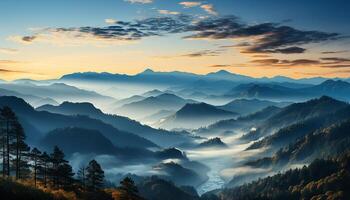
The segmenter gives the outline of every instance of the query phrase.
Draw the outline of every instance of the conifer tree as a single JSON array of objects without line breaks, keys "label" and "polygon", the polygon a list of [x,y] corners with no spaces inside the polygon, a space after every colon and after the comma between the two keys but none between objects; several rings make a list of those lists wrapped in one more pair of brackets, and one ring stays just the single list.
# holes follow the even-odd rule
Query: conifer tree
[{"label": "conifer tree", "polygon": [[84,165],[80,167],[77,173],[77,177],[79,181],[79,182],[84,190],[86,190],[86,184],[87,174],[87,170],[85,166]]},{"label": "conifer tree", "polygon": [[138,190],[134,183],[134,182],[131,178],[127,177],[120,182],[120,187],[119,185],[118,189],[120,192],[120,200],[139,200],[143,199],[138,195]]},{"label": "conifer tree", "polygon": [[38,174],[40,163],[41,152],[36,148],[32,149],[32,150],[30,154],[31,154],[31,159],[33,163],[32,165],[33,169],[33,174],[34,184],[36,187],[37,183]]},{"label": "conifer tree", "polygon": [[3,160],[2,165],[3,163],[3,170],[2,168],[3,173],[3,177],[11,175],[10,174],[10,146],[13,135],[12,127],[15,122],[17,122],[17,118],[16,118],[15,114],[10,107],[6,106],[0,110],[1,119],[2,123],[2,136],[1,140],[2,144],[2,154]]},{"label": "conifer tree", "polygon": [[90,161],[86,169],[87,173],[86,176],[87,180],[86,178],[88,188],[94,191],[101,189],[103,185],[104,181],[104,172],[101,167],[99,163],[95,160],[91,160],[93,161]]},{"label": "conifer tree", "polygon": [[12,161],[15,171],[15,176],[16,180],[20,178],[21,176],[20,172],[24,170],[28,167],[28,164],[26,158],[28,155],[29,147],[25,142],[25,134],[23,129],[21,125],[18,121],[16,121],[13,126],[14,140],[10,146],[12,149],[12,154],[14,154]]},{"label": "conifer tree", "polygon": [[40,158],[40,171],[41,179],[44,185],[44,187],[47,187],[47,183],[49,171],[50,156],[45,152],[43,152]]},{"label": "conifer tree", "polygon": [[63,188],[64,189],[68,189],[72,188],[72,187],[74,180],[73,176],[74,176],[73,170],[71,164],[70,166],[68,162],[64,162],[66,163],[62,163],[59,167],[59,186]]},{"label": "conifer tree", "polygon": [[50,156],[51,166],[52,164],[50,171],[52,182],[54,187],[58,188],[61,187],[65,187],[72,183],[74,174],[72,170],[72,167],[70,166],[68,161],[64,159],[65,156],[62,150],[55,146],[53,152]]}]

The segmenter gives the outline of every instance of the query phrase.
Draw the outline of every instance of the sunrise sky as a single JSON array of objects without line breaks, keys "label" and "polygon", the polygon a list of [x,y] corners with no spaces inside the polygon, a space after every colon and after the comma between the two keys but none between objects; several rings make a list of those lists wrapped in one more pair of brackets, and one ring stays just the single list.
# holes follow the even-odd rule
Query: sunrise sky
[{"label": "sunrise sky", "polygon": [[350,14],[350,0],[223,0],[191,1],[167,0],[0,0],[0,79],[11,80],[21,78],[44,79],[57,78],[67,73],[88,71],[135,74],[149,68],[158,71],[184,71],[202,74],[223,69],[232,72],[257,77],[282,75],[296,78],[317,76],[334,77],[350,77],[350,28],[349,24]]}]

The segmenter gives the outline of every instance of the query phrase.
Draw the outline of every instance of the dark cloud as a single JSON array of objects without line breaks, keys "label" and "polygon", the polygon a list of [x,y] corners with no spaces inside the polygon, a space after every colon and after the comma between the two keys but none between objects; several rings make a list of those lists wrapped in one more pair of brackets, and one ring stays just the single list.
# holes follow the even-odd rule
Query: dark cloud
[{"label": "dark cloud", "polygon": [[309,65],[315,65],[320,64],[320,61],[318,60],[302,59],[297,59],[295,60],[282,60],[281,63],[284,64],[291,66]]},{"label": "dark cloud", "polygon": [[285,48],[270,50],[265,51],[268,53],[279,53],[288,54],[303,53],[307,50],[306,49],[299,47],[287,47],[289,48]]},{"label": "dark cloud", "polygon": [[6,69],[0,68],[0,72],[3,73],[25,73],[22,71],[10,70]]},{"label": "dark cloud", "polygon": [[350,62],[350,59],[346,58],[336,57],[325,57],[321,58],[321,60],[328,61],[336,63],[346,62]]},{"label": "dark cloud", "polygon": [[296,73],[304,75],[315,76],[333,75],[335,75],[344,73],[346,74],[350,73],[350,70],[335,70],[337,71],[323,72],[316,73],[312,72],[296,72]]},{"label": "dark cloud", "polygon": [[348,65],[344,64],[342,65],[324,65],[321,67],[328,68],[350,68],[350,64],[346,64]]},{"label": "dark cloud", "polygon": [[326,68],[349,68],[350,66],[350,59],[334,57],[327,57],[325,58],[320,58],[319,60],[303,59],[288,60],[282,59],[260,59],[252,60],[251,63],[256,64],[262,66],[284,67],[305,66],[316,66]]},{"label": "dark cloud", "polygon": [[247,42],[243,42],[236,44],[232,45],[228,45],[220,46],[220,48],[228,48],[243,47],[248,47],[252,45],[251,43]]},{"label": "dark cloud", "polygon": [[252,60],[251,63],[253,63],[264,66],[269,65],[273,66],[286,67],[299,66],[314,65],[318,65],[322,63],[319,60],[303,59],[288,60],[272,59],[258,59],[256,60]]},{"label": "dark cloud", "polygon": [[272,23],[265,23],[253,25],[248,25],[239,21],[237,17],[223,17],[225,18],[207,19],[195,24],[191,29],[197,33],[195,33],[184,38],[199,39],[235,39],[240,38],[255,39],[254,43],[244,50],[245,53],[302,53],[306,50],[294,45],[303,45],[311,43],[316,43],[331,40],[341,39],[341,36],[337,33],[329,33],[318,31],[307,31],[301,30],[288,26],[281,26],[280,24]]},{"label": "dark cloud", "polygon": [[[148,18],[131,22],[118,21],[113,25],[105,27],[89,27],[61,28],[52,28],[46,29],[43,31],[60,32],[73,32],[75,37],[82,37],[86,34],[102,39],[125,40],[138,40],[145,37],[154,36],[159,36],[178,33],[189,33],[183,39],[244,39],[249,41],[234,45],[241,49],[243,53],[281,53],[285,54],[298,53],[304,53],[306,49],[299,46],[302,45],[340,39],[342,37],[337,33],[329,33],[318,31],[306,31],[297,29],[289,26],[285,26],[277,23],[265,23],[250,25],[243,22],[235,16],[215,17],[204,19],[199,21],[191,16],[182,14],[177,16],[155,17]],[[27,42],[35,40],[37,36],[26,36],[21,39]]]},{"label": "dark cloud", "polygon": [[344,50],[340,51],[328,51],[320,52],[323,54],[332,54],[343,53],[350,52],[347,50]]},{"label": "dark cloud", "polygon": [[220,50],[202,50],[204,51],[200,51],[187,54],[181,56],[188,57],[196,57],[211,56],[218,56],[223,52]]},{"label": "dark cloud", "polygon": [[23,39],[22,40],[25,42],[31,42],[36,39],[36,36],[25,36],[21,38]]},{"label": "dark cloud", "polygon": [[251,63],[259,64],[264,65],[269,65],[276,64],[280,63],[280,60],[278,59],[260,59],[256,60],[252,60]]}]

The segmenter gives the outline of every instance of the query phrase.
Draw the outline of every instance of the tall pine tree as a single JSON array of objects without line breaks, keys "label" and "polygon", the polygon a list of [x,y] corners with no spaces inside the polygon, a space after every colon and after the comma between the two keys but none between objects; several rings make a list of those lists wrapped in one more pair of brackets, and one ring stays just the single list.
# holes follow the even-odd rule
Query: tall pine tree
[{"label": "tall pine tree", "polygon": [[77,173],[77,177],[79,182],[84,190],[86,190],[86,184],[87,174],[87,170],[85,166],[83,164],[79,169]]},{"label": "tall pine tree", "polygon": [[33,169],[33,175],[34,183],[35,187],[37,184],[38,174],[40,163],[41,153],[37,148],[33,148],[35,149],[32,149],[31,154],[30,152],[32,162],[34,163],[32,165]]},{"label": "tall pine tree", "polygon": [[120,200],[139,200],[143,199],[138,195],[138,190],[134,183],[134,182],[131,178],[127,177],[120,182],[120,187],[119,185],[118,189],[120,193]]},{"label": "tall pine tree", "polygon": [[13,137],[13,126],[16,121],[17,123],[17,118],[11,108],[7,106],[4,106],[0,111],[1,118],[2,124],[1,123],[2,129],[1,139],[2,145],[2,157],[3,162],[2,163],[3,167],[2,172],[3,170],[3,177],[11,175],[10,174],[10,147],[11,141]]},{"label": "tall pine tree", "polygon": [[43,182],[45,189],[47,186],[49,171],[50,156],[45,152],[43,152],[40,158],[40,167],[39,172],[41,179],[41,181]]},{"label": "tall pine tree", "polygon": [[91,160],[88,165],[86,170],[87,172],[86,177],[87,185],[90,190],[96,191],[102,188],[104,183],[104,172],[101,167],[99,163],[95,160]]},{"label": "tall pine tree", "polygon": [[74,174],[71,166],[70,166],[68,161],[64,159],[65,156],[62,150],[55,146],[53,152],[50,157],[51,162],[51,166],[50,173],[52,181],[54,187],[58,188],[65,187],[72,184]]},{"label": "tall pine tree", "polygon": [[12,149],[12,154],[14,155],[12,160],[13,166],[15,170],[15,176],[16,180],[25,177],[27,173],[24,171],[28,171],[28,166],[29,166],[27,162],[28,152],[30,148],[25,142],[25,134],[23,129],[21,125],[18,121],[16,121],[13,126],[14,139],[11,145],[10,146]]}]

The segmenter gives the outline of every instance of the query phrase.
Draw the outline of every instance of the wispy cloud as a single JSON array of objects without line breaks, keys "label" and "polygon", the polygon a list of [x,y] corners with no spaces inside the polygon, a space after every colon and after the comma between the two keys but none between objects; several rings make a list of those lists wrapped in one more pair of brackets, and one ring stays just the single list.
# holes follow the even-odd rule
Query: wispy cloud
[{"label": "wispy cloud", "polygon": [[10,68],[14,68],[16,64],[20,63],[19,61],[11,60],[0,60],[0,73],[6,73],[8,74],[12,73],[10,74],[17,73],[26,73],[25,71],[15,70],[14,70]]},{"label": "wispy cloud", "polygon": [[9,48],[0,48],[0,53],[9,54],[14,54],[18,52],[18,50],[17,49]]},{"label": "wispy cloud", "polygon": [[212,15],[218,15],[218,14],[213,5],[211,4],[205,4],[200,6],[203,10]]},{"label": "wispy cloud", "polygon": [[20,63],[19,61],[11,60],[0,60],[0,66],[7,66],[8,65]]},{"label": "wispy cloud", "polygon": [[350,51],[347,50],[342,50],[338,51],[328,51],[320,52],[323,54],[332,54],[345,53]]},{"label": "wispy cloud", "polygon": [[261,66],[280,67],[294,67],[296,66],[301,67],[310,66],[326,68],[349,68],[350,66],[350,59],[345,58],[331,57],[327,57],[325,58],[321,58],[317,60],[315,59],[297,59],[293,60],[279,59],[274,58],[262,59],[257,59],[250,61],[253,65],[254,64]]},{"label": "wispy cloud", "polygon": [[132,4],[136,3],[145,4],[153,3],[153,0],[123,0],[130,3],[134,3]]},{"label": "wispy cloud", "polygon": [[203,50],[201,51],[195,52],[182,55],[184,57],[198,57],[213,56],[219,56],[222,52],[222,50]]},{"label": "wispy cloud", "polygon": [[117,20],[110,18],[106,19],[105,18],[105,23],[108,24],[116,24],[117,22]]},{"label": "wispy cloud", "polygon": [[268,65],[273,66],[287,67],[298,66],[303,66],[318,65],[322,63],[319,60],[303,59],[288,60],[272,59],[259,59],[257,60],[252,60],[251,63],[259,64],[260,65],[264,66]]},{"label": "wispy cloud", "polygon": [[322,58],[321,59],[321,60],[326,61],[328,61],[334,64],[335,63],[350,62],[350,59],[346,58],[336,57],[324,57]]},{"label": "wispy cloud", "polygon": [[158,10],[158,13],[166,15],[177,15],[182,14],[180,12],[165,10]]},{"label": "wispy cloud", "polygon": [[338,70],[326,72],[295,72],[298,74],[312,76],[318,76],[333,75],[345,74],[349,74],[350,72],[350,70],[346,70],[348,69],[344,70]]},{"label": "wispy cloud", "polygon": [[215,9],[213,4],[203,4],[202,2],[194,1],[186,1],[178,3],[184,7],[184,8],[188,8],[199,7],[201,8],[206,12],[211,15],[218,15],[218,13]]},{"label": "wispy cloud", "polygon": [[232,65],[220,64],[216,64],[218,65],[211,65],[207,67],[214,68],[225,68],[232,67]]},{"label": "wispy cloud", "polygon": [[0,68],[0,72],[3,73],[7,73],[11,74],[16,73],[28,73],[23,71],[12,70]]},{"label": "wispy cloud", "polygon": [[201,2],[191,1],[187,1],[183,2],[178,3],[183,6],[185,8],[197,7],[201,5],[202,3]]},{"label": "wispy cloud", "polygon": [[184,15],[176,15],[176,17],[160,17],[148,18],[131,22],[123,21],[117,21],[109,26],[103,27],[92,27],[88,26],[84,27],[54,28],[45,28],[36,30],[32,36],[10,36],[9,40],[25,44],[29,44],[35,42],[41,42],[62,45],[79,45],[83,44],[106,45],[115,45],[132,43],[146,37],[155,36],[160,36],[167,34],[185,32],[187,28],[192,22],[192,18]]}]

